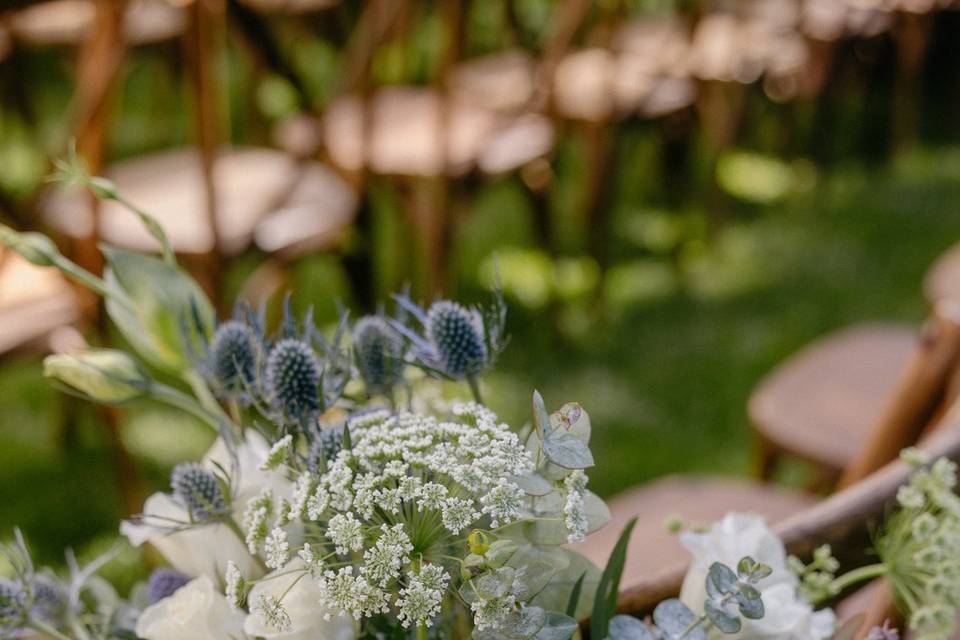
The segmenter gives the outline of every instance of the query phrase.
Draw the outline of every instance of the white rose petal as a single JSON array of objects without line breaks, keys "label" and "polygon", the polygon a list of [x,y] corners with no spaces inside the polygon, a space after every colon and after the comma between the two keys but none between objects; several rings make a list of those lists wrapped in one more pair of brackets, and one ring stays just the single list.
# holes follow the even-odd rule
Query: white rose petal
[{"label": "white rose petal", "polygon": [[139,617],[136,628],[137,636],[145,640],[243,640],[247,638],[243,629],[243,613],[232,611],[224,596],[216,591],[211,578],[203,576],[190,582],[168,597],[145,609]]},{"label": "white rose petal", "polygon": [[[348,616],[340,616],[318,605],[321,595],[319,588],[310,575],[302,575],[299,570],[305,569],[301,560],[294,560],[281,570],[269,574],[254,586],[248,598],[248,602],[252,612],[245,618],[244,629],[247,634],[269,640],[355,640],[354,620]],[[282,598],[282,605],[289,617],[289,628],[281,631],[270,626],[256,610],[256,604],[264,596],[271,598]],[[329,621],[325,620],[326,615],[332,616]]]},{"label": "white rose petal", "polygon": [[705,581],[711,565],[717,561],[734,569],[745,555],[771,567],[773,573],[759,583],[765,608],[765,616],[759,620],[743,619],[743,628],[738,634],[722,636],[734,640],[824,640],[832,636],[835,626],[835,616],[829,609],[816,612],[797,595],[798,580],[786,565],[786,552],[782,542],[760,516],[731,513],[715,524],[705,533],[683,532],[679,540],[693,556],[691,564],[683,583],[680,600],[696,613],[702,611],[706,598]]}]

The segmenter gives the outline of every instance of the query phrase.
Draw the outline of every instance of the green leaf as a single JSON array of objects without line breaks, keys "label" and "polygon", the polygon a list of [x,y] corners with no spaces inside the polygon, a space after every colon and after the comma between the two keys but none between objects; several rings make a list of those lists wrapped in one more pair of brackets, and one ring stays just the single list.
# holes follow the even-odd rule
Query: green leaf
[{"label": "green leaf", "polygon": [[705,583],[707,593],[711,598],[718,599],[726,595],[738,591],[738,582],[737,575],[727,566],[718,562],[714,562],[710,567]]},{"label": "green leaf", "polygon": [[543,450],[548,459],[556,465],[569,469],[584,469],[594,466],[595,462],[589,447],[575,436],[563,430],[557,429],[543,441]]},{"label": "green leaf", "polygon": [[571,593],[565,611],[566,615],[573,617],[575,617],[580,599],[581,592],[583,587],[583,583],[587,575],[585,571],[577,580]]},{"label": "green leaf", "polygon": [[623,615],[618,615],[613,617],[610,623],[608,640],[659,640],[654,631],[640,620],[631,616]]},{"label": "green leaf", "polygon": [[570,640],[578,629],[578,625],[576,620],[568,616],[555,612],[547,612],[547,618],[545,624],[536,634],[535,640]]},{"label": "green leaf", "polygon": [[711,600],[707,600],[704,605],[705,613],[710,621],[722,632],[726,634],[732,634],[740,631],[742,624],[738,617],[727,612],[725,608]]},{"label": "green leaf", "polygon": [[616,611],[617,597],[625,563],[629,539],[637,521],[636,517],[628,522],[621,534],[613,550],[597,587],[591,621],[591,633],[598,638],[606,638],[609,631],[609,622]]},{"label": "green leaf", "polygon": [[670,639],[681,637],[685,640],[707,640],[707,635],[702,626],[690,627],[699,619],[689,608],[677,599],[669,599],[658,604],[653,613],[653,619],[658,628]]},{"label": "green leaf", "polygon": [[[532,512],[535,519],[522,521],[510,529],[522,529],[523,537],[533,543],[542,545],[555,546],[567,544],[568,533],[563,514],[564,498],[557,491],[545,496],[534,499]],[[599,529],[609,522],[611,516],[609,509],[602,499],[591,491],[585,491],[584,496],[584,510],[587,521],[587,531],[590,533]]]},{"label": "green leaf", "polygon": [[[584,556],[565,547],[544,549],[540,552],[553,555],[553,561],[566,563],[563,568],[559,568],[545,589],[531,603],[550,611],[566,611],[568,615],[578,620],[588,617],[591,613],[594,602],[594,596],[601,577],[601,570]],[[579,581],[581,585],[580,595],[577,599],[576,608],[572,613],[567,609],[573,599],[573,591]]]},{"label": "green leaf", "polygon": [[759,596],[755,598],[738,598],[739,611],[745,618],[757,620],[763,618],[765,614],[765,608],[762,600]]},{"label": "green leaf", "polygon": [[108,285],[122,292],[127,303],[108,297],[106,306],[108,313],[123,335],[144,359],[167,372],[179,373],[190,367],[193,353],[197,351],[197,345],[192,343],[201,337],[208,338],[208,333],[216,323],[216,316],[212,305],[199,285],[179,266],[169,264],[155,257],[105,245],[102,249],[108,264],[104,277]]},{"label": "green leaf", "polygon": [[540,497],[551,493],[554,489],[554,485],[538,473],[534,472],[530,472],[525,474],[511,477],[512,479],[527,495]]},{"label": "green leaf", "polygon": [[552,431],[561,428],[572,435],[581,440],[584,444],[589,445],[591,434],[591,422],[589,416],[579,403],[567,403],[557,411],[550,415],[550,420]]},{"label": "green leaf", "polygon": [[558,571],[555,567],[545,562],[535,562],[530,564],[525,564],[522,568],[518,568],[513,584],[513,592],[518,602],[527,602],[531,600],[543,590]]},{"label": "green leaf", "polygon": [[532,399],[534,424],[539,440],[543,441],[549,433],[551,429],[550,418],[545,406],[544,401],[539,391],[534,390]]}]

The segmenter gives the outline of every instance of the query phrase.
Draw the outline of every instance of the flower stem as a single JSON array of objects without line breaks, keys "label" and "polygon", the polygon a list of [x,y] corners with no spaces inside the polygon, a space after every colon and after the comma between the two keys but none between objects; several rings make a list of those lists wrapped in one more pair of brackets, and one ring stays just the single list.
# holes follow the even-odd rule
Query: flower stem
[{"label": "flower stem", "polygon": [[853,570],[834,579],[830,586],[830,592],[836,594],[841,592],[851,586],[875,578],[882,576],[887,572],[886,565],[882,563],[877,563]]},{"label": "flower stem", "polygon": [[478,379],[474,376],[468,376],[467,381],[475,400],[479,404],[483,404]]},{"label": "flower stem", "polygon": [[69,637],[45,623],[36,619],[31,619],[28,626],[42,634],[61,640],[71,640]]}]

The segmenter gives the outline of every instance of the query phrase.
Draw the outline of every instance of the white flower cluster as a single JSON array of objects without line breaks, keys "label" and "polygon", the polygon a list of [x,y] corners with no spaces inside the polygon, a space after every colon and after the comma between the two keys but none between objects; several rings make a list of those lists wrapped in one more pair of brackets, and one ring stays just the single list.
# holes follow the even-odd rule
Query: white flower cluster
[{"label": "white flower cluster", "polygon": [[917,468],[908,484],[899,489],[897,499],[900,510],[889,519],[877,546],[896,597],[908,605],[910,628],[920,640],[944,640],[955,636],[956,622],[960,609],[960,500],[955,492],[957,481],[957,464],[943,457],[932,463],[918,450],[908,449],[901,454],[902,459]]},{"label": "white flower cluster", "polygon": [[568,531],[568,543],[574,543],[581,542],[585,539],[588,532],[588,522],[585,510],[585,495],[588,479],[585,473],[581,470],[575,470],[563,480],[566,492],[566,499],[563,510],[565,518],[565,525]]}]

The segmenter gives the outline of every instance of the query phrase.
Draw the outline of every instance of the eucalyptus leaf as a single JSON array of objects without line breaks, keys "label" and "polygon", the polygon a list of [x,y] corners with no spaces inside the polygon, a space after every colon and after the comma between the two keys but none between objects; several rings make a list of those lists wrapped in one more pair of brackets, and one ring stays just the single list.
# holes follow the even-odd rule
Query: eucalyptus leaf
[{"label": "eucalyptus leaf", "polygon": [[576,620],[568,616],[555,612],[551,611],[547,613],[546,622],[536,634],[535,640],[570,640],[578,629],[578,625]]},{"label": "eucalyptus leaf", "polygon": [[594,466],[594,458],[588,446],[575,436],[563,430],[557,429],[543,441],[543,452],[552,463],[567,469],[584,469]]},{"label": "eucalyptus leaf", "polygon": [[535,472],[530,472],[525,474],[511,477],[512,481],[516,483],[527,495],[540,497],[548,494],[555,489],[554,485],[541,475]]},{"label": "eucalyptus leaf", "polygon": [[762,599],[758,597],[754,599],[742,599],[738,598],[739,611],[745,618],[757,620],[763,618],[765,614],[765,608]]},{"label": "eucalyptus leaf", "polygon": [[727,611],[726,607],[714,602],[713,600],[707,600],[704,605],[704,610],[707,617],[721,632],[728,634],[736,633],[740,631],[742,624],[738,616],[734,615]]},{"label": "eucalyptus leaf", "polygon": [[608,640],[660,640],[655,632],[640,620],[631,616],[623,615],[617,615],[610,620]]},{"label": "eucalyptus leaf", "polygon": [[[537,519],[523,521],[511,529],[521,528],[525,539],[538,545],[557,546],[567,544],[569,532],[566,526],[563,511],[565,499],[558,491],[533,500],[533,517]],[[584,493],[584,511],[587,521],[587,533],[592,533],[607,524],[611,517],[609,509],[603,500],[593,492],[588,491]]]},{"label": "eucalyptus leaf", "polygon": [[699,619],[689,608],[677,599],[669,599],[660,603],[654,610],[653,619],[658,628],[669,638],[678,638],[682,636],[684,640],[707,640],[706,631],[700,626],[693,628],[690,627]]},{"label": "eucalyptus leaf", "polygon": [[[589,559],[574,551],[564,548],[549,548],[548,551],[555,556],[555,560],[563,559],[566,563],[566,567],[558,570],[544,590],[531,602],[549,611],[564,611],[572,617],[578,620],[588,617],[591,612],[597,587],[602,573]],[[576,600],[576,605],[573,611],[568,610],[578,582],[581,586],[580,593]]]},{"label": "eucalyptus leaf", "polygon": [[539,391],[534,390],[532,399],[534,424],[536,432],[540,441],[545,439],[550,430],[550,417],[546,409],[544,401]]},{"label": "eucalyptus leaf", "polygon": [[527,602],[531,600],[543,590],[558,571],[555,567],[545,562],[535,562],[524,566],[516,571],[516,577],[513,584],[513,592],[518,602]]},{"label": "eucalyptus leaf", "polygon": [[738,580],[737,576],[730,568],[723,564],[715,561],[710,567],[705,582],[706,590],[709,597],[718,599],[728,594],[733,593],[738,591]]},{"label": "eucalyptus leaf", "polygon": [[589,416],[579,403],[567,403],[557,411],[550,415],[550,419],[552,430],[562,429],[574,436],[587,445],[589,445],[591,434],[591,422]]},{"label": "eucalyptus leaf", "polygon": [[520,611],[515,613],[508,617],[503,626],[498,630],[502,638],[513,640],[527,640],[533,638],[546,622],[547,618],[547,613],[542,608],[536,607],[524,607]]}]

